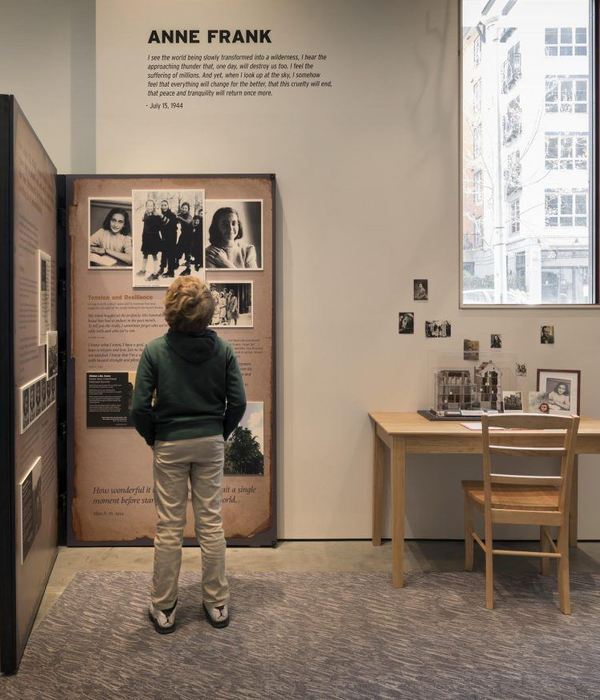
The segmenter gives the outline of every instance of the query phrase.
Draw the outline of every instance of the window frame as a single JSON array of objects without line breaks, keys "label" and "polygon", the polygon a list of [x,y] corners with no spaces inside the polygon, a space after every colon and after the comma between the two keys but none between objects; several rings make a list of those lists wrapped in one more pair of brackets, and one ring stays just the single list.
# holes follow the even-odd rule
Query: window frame
[{"label": "window frame", "polygon": [[[458,269],[460,277],[458,288],[458,309],[473,310],[490,308],[503,309],[551,309],[596,310],[600,309],[600,238],[598,208],[600,204],[599,188],[600,138],[600,128],[597,102],[600,97],[600,0],[589,0],[589,27],[587,33],[587,56],[560,56],[560,27],[559,31],[559,58],[588,59],[591,72],[586,76],[587,88],[586,102],[588,123],[590,127],[588,141],[588,157],[590,169],[589,197],[593,200],[588,210],[590,238],[590,256],[589,275],[592,279],[590,301],[586,303],[549,303],[525,304],[503,303],[480,304],[464,302],[464,236],[470,234],[465,225],[464,211],[463,180],[464,174],[463,107],[465,98],[463,80],[464,61],[473,57],[463,55],[463,0],[458,0],[458,10],[459,114],[458,124],[459,140],[459,219],[458,236],[459,252]],[[479,111],[473,129],[481,128],[481,111]],[[511,202],[521,197],[518,191],[508,204],[511,212]],[[512,219],[511,217],[509,238],[520,235],[512,233]],[[470,85],[471,93],[470,98],[473,99],[473,86],[479,77]],[[577,79],[575,75],[565,75],[561,77]],[[545,38],[541,49],[545,52],[546,44]],[[557,225],[556,230],[560,233],[561,227]],[[572,27],[574,39],[576,27]],[[504,182],[500,185],[504,188]]]},{"label": "window frame", "polygon": [[[573,57],[589,55],[589,33],[586,27],[568,26],[562,26],[558,27],[545,27],[545,39],[544,43],[545,49],[545,56],[552,57],[565,57],[569,56]],[[547,38],[547,32],[554,30],[557,32],[557,39],[556,43],[549,42]],[[584,43],[577,42],[577,30],[582,30],[586,32],[586,39]],[[570,30],[572,33],[571,42],[562,41],[563,30]],[[572,49],[572,53],[561,53],[562,47],[568,47]],[[586,53],[577,53],[577,48],[585,47]],[[555,48],[557,53],[550,53],[548,49]]]},{"label": "window frame", "polygon": [[[585,132],[572,131],[564,132],[547,131],[545,134],[545,167],[546,171],[566,171],[575,172],[588,169],[590,157],[589,140],[589,134]],[[550,139],[556,139],[556,156],[552,156],[548,154],[548,143]],[[579,145],[578,141],[585,141],[585,157],[578,155],[577,150]],[[571,141],[571,155],[567,157],[563,153],[563,148],[567,141]],[[577,167],[577,162],[585,160],[585,165],[583,168]],[[561,163],[571,163],[573,167],[561,167]],[[548,167],[549,162],[555,163],[557,167]]]},{"label": "window frame", "polygon": [[[546,90],[545,113],[550,114],[589,114],[590,104],[590,79],[586,76],[576,75],[547,74],[546,77]],[[548,87],[550,80],[556,80],[557,84],[556,100],[548,100],[549,87]],[[577,82],[585,83],[585,101],[576,99],[577,95]],[[570,83],[570,89],[571,99],[563,99],[564,86]],[[585,109],[576,110],[577,105],[585,105]],[[568,105],[573,107],[570,109],[562,109],[563,105]],[[548,109],[551,105],[556,105],[556,109]]]}]

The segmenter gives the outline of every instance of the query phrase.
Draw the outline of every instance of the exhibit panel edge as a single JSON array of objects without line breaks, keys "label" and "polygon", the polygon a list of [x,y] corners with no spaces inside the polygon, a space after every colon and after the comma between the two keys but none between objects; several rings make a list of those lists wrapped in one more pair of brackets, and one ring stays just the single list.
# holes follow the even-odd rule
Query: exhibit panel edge
[{"label": "exhibit panel edge", "polygon": [[12,279],[13,257],[12,158],[14,97],[0,94],[0,317],[0,390],[1,394],[0,409],[0,451],[4,457],[0,463],[0,669],[4,674],[12,673],[17,669],[15,563],[15,475],[14,452],[14,379],[12,338],[13,332],[13,298]]},{"label": "exhibit panel edge", "polygon": [[[17,297],[15,287],[18,272],[16,240],[17,172],[17,140],[22,132],[33,143],[52,188],[56,188],[57,178],[56,169],[13,95],[0,95],[0,243],[2,291],[1,312],[2,353],[0,379],[2,404],[0,408],[0,447],[5,458],[1,463],[0,478],[0,671],[7,675],[17,671],[58,553],[56,534],[58,523],[55,493],[41,493],[41,479],[31,499],[39,497],[41,502],[51,500],[52,512],[35,511],[42,518],[23,561],[23,521],[19,535],[17,518],[24,518],[17,501],[18,478],[25,471],[23,454],[19,460],[17,438],[22,440],[23,420],[20,404],[17,400],[17,378],[15,338],[15,325]],[[57,437],[55,429],[46,443],[34,443],[40,450],[49,446],[50,463],[46,472],[57,482],[58,471],[57,454]],[[56,219],[57,196],[47,200],[50,218],[45,222],[53,234],[51,249],[56,262],[58,242]],[[48,279],[52,282],[49,311],[50,320],[56,318],[57,298],[55,279],[50,271]],[[39,281],[38,265],[29,268],[29,275]],[[37,532],[43,533],[47,541],[36,541]],[[39,457],[31,467],[42,464]],[[37,177],[34,163],[32,173]],[[38,360],[43,352],[38,349]],[[46,358],[46,346],[42,355]],[[58,387],[59,376],[55,380]]]}]

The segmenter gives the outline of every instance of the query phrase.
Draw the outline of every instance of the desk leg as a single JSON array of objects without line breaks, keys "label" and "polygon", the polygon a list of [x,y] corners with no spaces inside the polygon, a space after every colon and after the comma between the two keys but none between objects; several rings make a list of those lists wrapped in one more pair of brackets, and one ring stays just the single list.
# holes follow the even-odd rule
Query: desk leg
[{"label": "desk leg", "polygon": [[406,443],[404,438],[394,437],[391,452],[391,478],[392,500],[392,578],[394,587],[404,587],[404,532],[405,510],[405,478],[406,456]]},{"label": "desk leg", "polygon": [[574,459],[573,470],[573,474],[571,494],[571,501],[569,515],[569,545],[572,547],[576,547],[578,538],[578,456],[576,455]]},{"label": "desk leg", "polygon": [[377,434],[377,428],[374,424],[374,429],[373,446],[374,450],[373,459],[373,485],[372,522],[372,542],[373,546],[381,546],[381,540],[383,505],[384,465],[384,444]]}]

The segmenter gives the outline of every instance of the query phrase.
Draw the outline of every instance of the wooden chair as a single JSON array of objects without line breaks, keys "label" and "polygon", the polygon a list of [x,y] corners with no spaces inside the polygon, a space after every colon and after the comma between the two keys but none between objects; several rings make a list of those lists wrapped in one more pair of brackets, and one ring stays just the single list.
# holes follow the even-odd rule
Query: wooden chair
[{"label": "wooden chair", "polygon": [[[558,583],[560,611],[570,615],[569,574],[569,540],[568,535],[569,511],[576,438],[580,417],[533,414],[505,415],[482,416],[483,462],[483,481],[462,481],[465,503],[465,570],[472,571],[474,540],[485,552],[486,590],[486,608],[493,609],[493,555],[534,556],[541,558],[541,574],[549,574],[550,558],[558,559]],[[497,474],[492,471],[492,457],[498,454],[520,457],[561,456],[560,476],[540,476]],[[541,551],[506,550],[493,548],[493,523],[539,525]],[[473,528],[473,508],[477,508],[484,516],[485,540],[480,538]],[[557,527],[557,541],[552,540],[550,527]],[[553,433],[528,432],[549,430]]]}]

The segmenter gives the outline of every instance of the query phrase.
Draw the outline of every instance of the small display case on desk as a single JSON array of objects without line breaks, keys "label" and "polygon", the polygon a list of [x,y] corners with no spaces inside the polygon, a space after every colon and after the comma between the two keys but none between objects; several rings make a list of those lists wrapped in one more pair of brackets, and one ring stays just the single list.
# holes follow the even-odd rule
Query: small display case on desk
[{"label": "small display case on desk", "polygon": [[419,411],[419,414],[431,420],[478,420],[483,413],[502,411],[502,371],[493,360],[486,360],[475,365],[471,368],[439,368],[434,371],[434,403],[432,409]]}]

